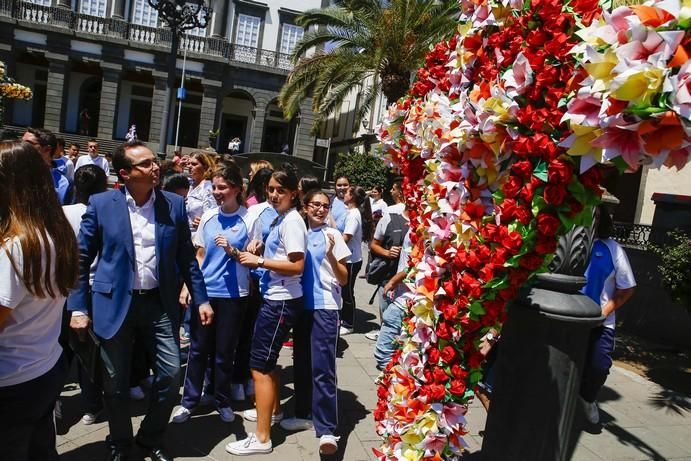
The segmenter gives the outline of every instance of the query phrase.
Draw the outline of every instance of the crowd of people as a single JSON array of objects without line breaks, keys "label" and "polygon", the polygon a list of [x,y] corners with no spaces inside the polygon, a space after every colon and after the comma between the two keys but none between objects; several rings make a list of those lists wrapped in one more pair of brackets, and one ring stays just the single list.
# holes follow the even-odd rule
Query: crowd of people
[{"label": "crowd of people", "polygon": [[[201,406],[214,405],[222,422],[235,420],[232,403],[250,398],[256,404],[241,416],[257,423],[255,432],[225,447],[230,454],[242,455],[272,452],[271,426],[278,422],[286,431],[315,430],[321,453],[330,454],[339,449],[336,371],[336,346],[339,337],[353,332],[356,324],[354,285],[378,221],[389,219],[381,188],[370,191],[337,177],[335,196],[321,190],[317,177],[300,175],[290,163],[277,168],[266,161],[252,162],[247,180],[234,160],[201,150],[163,163],[140,141],[125,143],[107,159],[100,155],[97,140],[88,141],[88,155],[79,156],[80,145],[66,146],[47,130],[30,128],[17,140],[1,141],[0,152],[3,248],[0,272],[13,283],[0,289],[0,414],[23,406],[22,415],[1,436],[12,445],[8,460],[57,459],[53,413],[60,417],[59,395],[73,361],[77,364],[83,414],[81,424],[90,425],[107,413],[109,460],[126,460],[135,443],[156,460],[173,459],[164,451],[163,438],[171,416],[173,423],[186,423]],[[285,344],[294,346],[295,414],[284,418],[279,399],[278,355]],[[143,398],[142,386],[150,386],[150,405],[135,437],[128,409],[128,400]],[[88,362],[79,350],[85,343],[97,351],[97,359]],[[181,374],[180,346],[189,343],[186,374]],[[108,190],[108,176],[111,171],[119,178],[115,188]],[[386,256],[397,261],[400,252],[394,249]],[[182,399],[176,402],[181,385]]]},{"label": "crowd of people", "polygon": [[[376,343],[374,355],[379,369],[383,369],[393,354],[403,318],[412,297],[406,271],[412,240],[400,181],[395,181],[389,191],[394,203],[386,204],[381,186],[368,191],[343,177],[336,178],[334,196],[321,189],[318,178],[300,175],[290,163],[277,167],[264,160],[251,163],[248,178],[232,159],[202,150],[161,163],[145,144],[134,140],[117,148],[110,162],[99,155],[98,141],[88,141],[88,155],[78,157],[79,145],[65,146],[48,130],[28,128],[19,140],[0,141],[0,385],[0,439],[3,443],[3,460],[56,460],[54,414],[59,415],[59,396],[71,365],[76,360],[82,397],[82,424],[94,424],[105,409],[109,423],[108,460],[126,461],[135,443],[155,461],[172,460],[162,444],[168,423],[185,424],[201,406],[214,405],[222,422],[234,422],[233,401],[254,400],[254,407],[241,413],[245,420],[256,421],[256,432],[225,447],[234,456],[272,452],[271,427],[278,422],[287,431],[314,430],[322,455],[337,452],[339,440],[336,359],[337,339],[358,329],[355,282],[365,263],[364,276],[378,293],[381,328],[365,334]],[[609,371],[613,341],[613,312],[631,296],[635,284],[625,254],[601,231],[588,274],[586,293],[601,304],[609,320],[593,333],[591,348],[593,366],[587,369],[582,391],[593,421],[597,415],[596,396]],[[294,416],[284,417],[279,398],[280,374],[276,364],[282,348],[290,343],[294,349]],[[150,405],[135,437],[127,402],[143,398],[142,385],[150,386]],[[189,344],[186,374],[182,375],[181,345]],[[118,180],[117,187],[108,191],[109,162]],[[483,341],[487,354],[497,340],[492,332]]]}]

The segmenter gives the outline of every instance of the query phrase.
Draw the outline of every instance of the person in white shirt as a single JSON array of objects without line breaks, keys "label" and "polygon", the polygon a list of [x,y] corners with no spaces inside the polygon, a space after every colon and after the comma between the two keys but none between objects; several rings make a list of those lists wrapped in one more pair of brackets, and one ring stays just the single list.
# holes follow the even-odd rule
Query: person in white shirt
[{"label": "person in white shirt", "polygon": [[79,157],[75,166],[75,172],[83,165],[93,164],[101,168],[105,172],[107,177],[109,175],[110,171],[109,165],[107,159],[99,156],[99,144],[94,138],[88,141],[87,147],[88,151],[88,155],[84,155]]},{"label": "person in white shirt", "polygon": [[351,186],[344,195],[345,203],[348,208],[346,216],[343,237],[347,244],[351,254],[347,261],[348,275],[348,282],[344,288],[342,316],[340,333],[341,337],[354,332],[356,305],[354,294],[354,287],[357,276],[362,266],[362,243],[370,240],[372,236],[373,226],[370,204],[364,189],[359,186]]},{"label": "person in white shirt", "polygon": [[200,403],[205,374],[207,367],[212,369],[214,377],[214,395],[220,419],[225,422],[232,422],[235,418],[231,405],[231,384],[234,371],[234,359],[247,310],[250,291],[250,270],[238,262],[239,251],[244,251],[250,242],[259,239],[260,231],[256,221],[242,204],[242,177],[239,167],[229,163],[216,170],[212,178],[214,196],[219,206],[204,213],[195,236],[195,244],[211,305],[215,315],[214,323],[209,326],[203,326],[198,315],[193,311],[190,328],[191,340],[181,406],[174,413],[173,422],[180,423],[188,420],[191,414]]},{"label": "person in white shirt", "polygon": [[[95,165],[84,165],[79,169],[74,178],[75,196],[76,204],[62,206],[63,210],[77,238],[82,218],[86,211],[88,202],[92,195],[107,191],[107,178],[104,171]],[[90,425],[95,423],[99,414],[104,409],[101,394],[102,390],[92,382],[85,370],[78,363],[78,372],[82,404],[84,411],[81,421],[83,425]],[[96,259],[92,265],[89,277],[89,284],[92,285],[98,260]]]},{"label": "person in white shirt", "polygon": [[40,153],[29,143],[17,141],[0,141],[0,217],[0,422],[1,458],[5,461],[58,460],[53,411],[68,372],[67,361],[58,340],[61,329],[63,306],[69,290],[76,283],[78,267],[76,239],[55,194],[51,173]]},{"label": "person in white shirt", "polygon": [[383,198],[383,187],[379,186],[374,186],[369,192],[370,207],[371,207],[373,219],[375,223],[382,217],[388,206],[386,202]]},{"label": "person in white shirt", "polygon": [[600,306],[605,319],[602,325],[591,330],[587,355],[581,385],[580,393],[585,403],[586,417],[591,424],[599,424],[599,410],[596,403],[598,394],[605,382],[612,364],[612,353],[614,349],[615,311],[630,299],[635,290],[636,282],[627,256],[623,248],[616,242],[610,238],[614,230],[612,219],[605,207],[600,205],[596,213],[597,224],[595,241],[591,253],[591,258],[585,274],[587,282],[582,291]]},{"label": "person in white shirt", "polygon": [[214,160],[208,153],[201,151],[196,151],[191,154],[186,166],[189,172],[191,185],[186,201],[186,207],[188,215],[190,229],[193,235],[199,224],[202,214],[211,209],[215,209],[217,205],[212,192],[212,184],[210,179],[216,165]]},{"label": "person in white shirt", "polygon": [[320,455],[331,455],[337,450],[339,437],[334,436],[338,423],[338,414],[336,372],[336,348],[339,335],[339,312],[341,305],[341,287],[347,283],[346,261],[350,252],[341,234],[326,224],[330,202],[328,195],[317,189],[311,189],[304,197],[303,201],[308,227],[308,244],[302,281],[305,307],[294,328],[294,349],[295,417],[281,421],[281,427],[289,431],[302,430],[314,428],[320,440]]},{"label": "person in white shirt", "polygon": [[[246,410],[242,416],[247,420],[257,422],[256,433],[249,433],[247,438],[227,444],[226,450],[233,455],[248,455],[272,452],[271,424],[282,419],[279,396],[279,375],[276,364],[283,343],[303,308],[303,291],[301,281],[305,260],[307,233],[305,223],[296,208],[298,204],[298,180],[292,168],[274,171],[268,184],[269,202],[278,214],[263,245],[260,241],[251,242],[246,251],[239,254],[240,263],[252,269],[260,267],[265,269],[260,284],[263,301],[256,320],[250,358],[250,366],[255,386],[256,409]],[[263,257],[255,254],[263,246]]]}]

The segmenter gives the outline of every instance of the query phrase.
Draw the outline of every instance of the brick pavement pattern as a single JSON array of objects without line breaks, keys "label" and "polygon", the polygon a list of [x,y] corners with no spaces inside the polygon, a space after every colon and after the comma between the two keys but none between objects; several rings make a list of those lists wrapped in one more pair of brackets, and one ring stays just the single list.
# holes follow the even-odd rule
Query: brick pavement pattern
[{"label": "brick pavement pattern", "polygon": [[[601,419],[603,424],[600,433],[581,432],[572,460],[588,461],[691,460],[691,399],[663,388],[629,371],[614,366],[601,396]],[[323,459],[351,461],[375,461],[372,449],[381,443],[375,432],[371,409],[376,405],[376,389],[374,380],[378,374],[373,357],[374,343],[363,336],[378,325],[378,309],[376,303],[367,305],[374,288],[358,278],[355,289],[358,308],[356,333],[340,339],[337,363],[339,392],[339,433],[342,437],[336,454]],[[319,459],[318,440],[312,431],[289,433],[275,425],[272,434],[274,449],[272,454],[236,458],[223,449],[227,443],[244,437],[245,433],[253,431],[255,424],[242,420],[241,411],[250,407],[248,403],[233,407],[237,416],[233,423],[222,423],[213,407],[195,413],[187,423],[169,425],[166,442],[167,451],[179,461],[196,460],[258,460],[309,461]],[[62,461],[81,461],[102,460],[106,454],[104,440],[109,430],[103,416],[96,424],[85,426],[79,421],[81,417],[77,385],[71,380],[63,390],[63,421],[58,424],[58,448]],[[466,438],[470,452],[478,452],[483,441],[478,432],[483,429],[486,415],[479,402],[474,401],[467,417],[470,433]],[[292,415],[292,350],[283,348],[279,363],[283,368],[281,396],[286,416]],[[146,407],[146,402],[132,402],[133,421],[136,430]]]}]

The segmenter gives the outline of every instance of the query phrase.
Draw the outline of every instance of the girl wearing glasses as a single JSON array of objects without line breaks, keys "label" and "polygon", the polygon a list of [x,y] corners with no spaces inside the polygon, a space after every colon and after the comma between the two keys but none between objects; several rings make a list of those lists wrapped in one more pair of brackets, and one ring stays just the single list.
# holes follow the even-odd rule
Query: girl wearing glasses
[{"label": "girl wearing glasses", "polygon": [[373,223],[370,203],[365,190],[359,186],[350,186],[345,193],[344,200],[347,210],[343,235],[351,254],[347,262],[348,278],[343,294],[343,308],[340,335],[344,336],[352,333],[355,325],[355,313],[356,307],[354,295],[354,285],[362,265],[362,242],[371,240]]},{"label": "girl wearing glasses", "polygon": [[[233,455],[248,455],[272,452],[272,444],[270,436],[271,424],[280,421],[282,417],[278,395],[279,383],[279,373],[276,367],[279,352],[286,337],[301,312],[303,304],[303,293],[301,279],[304,267],[307,235],[305,224],[296,208],[299,204],[298,197],[298,180],[293,170],[278,170],[273,173],[268,184],[268,201],[278,214],[264,243],[263,256],[257,256],[251,252],[255,247],[248,247],[248,251],[239,253],[240,263],[250,268],[261,267],[265,269],[261,279],[260,288],[263,299],[255,325],[250,356],[250,367],[255,386],[256,409],[245,410],[243,417],[247,420],[257,422],[256,433],[249,433],[247,438],[227,445],[226,450]],[[257,250],[262,246],[257,244]]]},{"label": "girl wearing glasses", "polygon": [[294,328],[295,417],[283,420],[280,426],[289,431],[304,430],[314,428],[320,440],[320,453],[326,455],[333,454],[337,449],[338,438],[334,434],[338,423],[336,369],[336,349],[339,333],[339,312],[341,304],[341,287],[347,283],[348,276],[346,262],[351,253],[339,231],[326,225],[330,204],[329,196],[320,190],[311,190],[304,196],[306,219],[308,226],[308,244],[302,281],[305,308]]},{"label": "girl wearing glasses", "polygon": [[[242,176],[238,166],[226,164],[214,172],[212,180],[213,194],[218,206],[202,215],[194,240],[209,299],[214,311],[214,321],[211,325],[203,326],[196,310],[192,309],[190,349],[181,405],[173,415],[173,422],[180,423],[188,420],[192,412],[200,403],[205,372],[208,364],[212,369],[215,380],[214,395],[219,415],[223,422],[232,422],[235,416],[230,405],[234,358],[248,303],[250,277],[248,268],[238,262],[238,254],[259,238],[260,230],[256,220],[249,215],[242,199]],[[214,363],[206,364],[210,354]]]}]

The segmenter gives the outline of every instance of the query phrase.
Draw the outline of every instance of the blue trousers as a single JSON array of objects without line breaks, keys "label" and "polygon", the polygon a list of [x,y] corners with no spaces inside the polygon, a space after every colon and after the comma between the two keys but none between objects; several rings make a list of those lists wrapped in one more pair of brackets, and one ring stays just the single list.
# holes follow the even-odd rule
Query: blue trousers
[{"label": "blue trousers", "polygon": [[382,323],[375,347],[374,356],[377,363],[377,369],[383,370],[389,362],[396,349],[395,341],[396,337],[400,335],[402,328],[402,324],[405,313],[404,307],[399,306],[396,302],[391,302],[382,315]]},{"label": "blue trousers", "polygon": [[590,334],[588,352],[587,352],[580,392],[583,399],[588,402],[594,402],[597,398],[599,392],[605,382],[612,364],[612,354],[615,344],[614,329],[601,326],[593,329]]},{"label": "blue trousers", "polygon": [[56,438],[53,413],[55,403],[61,391],[68,372],[67,360],[63,354],[53,368],[41,376],[27,382],[5,387],[0,387],[0,458],[4,461],[58,461],[59,457],[56,450]]},{"label": "blue trousers", "polygon": [[340,326],[338,310],[304,310],[300,316],[294,327],[294,365],[295,409],[296,417],[306,419],[312,419],[317,437],[324,435],[333,435],[338,423],[336,367],[336,350]]},{"label": "blue trousers", "polygon": [[109,415],[110,443],[125,451],[129,450],[133,440],[133,431],[129,409],[129,397],[134,339],[141,340],[142,353],[145,353],[152,364],[155,376],[150,395],[149,408],[140,426],[137,438],[141,444],[150,447],[157,447],[161,445],[171,412],[175,404],[180,382],[179,324],[170,317],[161,304],[158,292],[144,295],[134,295],[127,315],[121,327],[111,339],[101,339],[102,353],[109,357],[111,369],[105,370],[103,384],[104,402]]},{"label": "blue trousers", "polygon": [[210,303],[214,311],[214,322],[208,326],[202,326],[198,309],[193,309],[191,321],[190,344],[187,368],[181,405],[186,408],[191,409],[199,404],[203,387],[204,377],[210,357],[213,357],[212,369],[214,394],[217,407],[229,407],[231,399],[230,395],[232,380],[234,359],[247,307],[247,297],[241,298],[210,298]]}]

